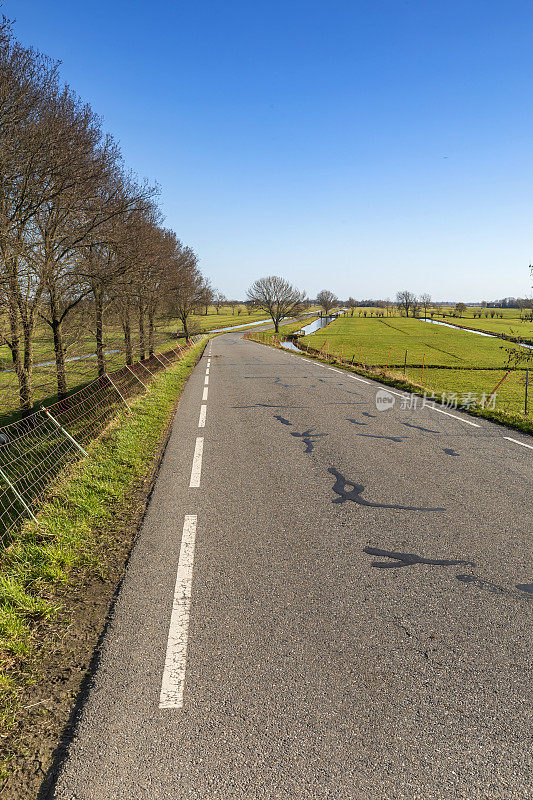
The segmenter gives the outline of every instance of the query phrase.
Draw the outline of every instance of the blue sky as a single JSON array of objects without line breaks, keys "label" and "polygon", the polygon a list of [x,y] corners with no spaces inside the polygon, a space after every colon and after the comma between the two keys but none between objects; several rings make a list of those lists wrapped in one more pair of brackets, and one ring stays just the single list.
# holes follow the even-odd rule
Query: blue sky
[{"label": "blue sky", "polygon": [[119,139],[126,161],[137,172],[160,182],[166,224],[198,252],[203,270],[226,295],[240,298],[256,276],[282,274],[312,295],[326,287],[343,296],[393,298],[399,288],[431,293],[437,299],[487,300],[531,293],[527,264],[533,261],[533,4],[526,2],[479,0],[369,0],[365,2],[187,2],[123,0],[4,0],[3,13],[14,19],[17,38],[62,61],[61,76],[104,117],[105,127]]}]

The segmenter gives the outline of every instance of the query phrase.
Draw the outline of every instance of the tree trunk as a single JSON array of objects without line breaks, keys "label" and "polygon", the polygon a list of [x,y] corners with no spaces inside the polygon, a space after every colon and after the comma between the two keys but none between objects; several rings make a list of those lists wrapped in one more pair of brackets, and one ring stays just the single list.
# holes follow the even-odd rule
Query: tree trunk
[{"label": "tree trunk", "polygon": [[96,346],[97,366],[98,376],[100,377],[104,375],[106,371],[105,356],[103,342],[103,293],[97,289],[93,289],[93,293],[95,298],[95,313],[96,335]]},{"label": "tree trunk", "polygon": [[189,333],[187,323],[187,315],[183,315],[181,319],[181,320],[183,327],[184,335],[187,343],[189,340]]},{"label": "tree trunk", "polygon": [[28,412],[32,411],[33,403],[33,393],[31,384],[33,367],[33,339],[34,319],[32,314],[23,321],[23,329],[24,351],[23,360],[19,359],[19,372],[20,402],[21,410]]},{"label": "tree trunk", "polygon": [[11,332],[10,345],[12,360],[16,371],[17,364],[20,358],[20,337],[19,320],[16,305],[10,293],[8,300],[10,331]]},{"label": "tree trunk", "polygon": [[148,316],[148,348],[149,356],[152,356],[154,354],[155,338],[155,317],[153,309],[149,307]]},{"label": "tree trunk", "polygon": [[121,315],[121,322],[124,334],[125,346],[126,364],[131,366],[133,362],[132,342],[131,335],[131,325],[129,312],[129,308],[126,308]]},{"label": "tree trunk", "polygon": [[[19,387],[19,401],[20,409],[25,412],[29,412],[32,408],[32,395],[31,382],[32,362],[30,357],[29,370],[25,368],[27,363],[23,363],[22,359],[20,335],[20,322],[17,305],[16,297],[20,297],[17,286],[11,274],[9,284],[8,299],[7,297],[10,332],[10,338],[9,345],[13,364]],[[27,335],[26,327],[24,327],[24,341],[29,343],[30,348],[29,354],[31,357],[31,351],[32,337]]]},{"label": "tree trunk", "polygon": [[139,303],[139,315],[138,319],[139,325],[139,354],[140,360],[144,360],[146,348],[145,339],[144,312],[143,305],[141,301]]},{"label": "tree trunk", "polygon": [[66,369],[62,334],[61,323],[60,319],[56,315],[52,316],[51,324],[53,335],[55,361],[56,365],[56,372],[58,392],[58,396],[61,398],[65,396],[67,392]]},{"label": "tree trunk", "polygon": [[62,325],[56,295],[53,286],[50,290],[49,306],[50,310],[50,318],[49,323],[52,328],[56,369],[56,375],[58,390],[58,396],[61,398],[65,396],[67,392],[67,387],[65,357],[62,334]]}]

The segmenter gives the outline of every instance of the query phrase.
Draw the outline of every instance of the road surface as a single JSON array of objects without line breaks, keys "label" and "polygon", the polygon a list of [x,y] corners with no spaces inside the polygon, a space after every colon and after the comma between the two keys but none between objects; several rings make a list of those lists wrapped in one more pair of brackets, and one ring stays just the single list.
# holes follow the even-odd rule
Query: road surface
[{"label": "road surface", "polygon": [[184,390],[158,480],[103,644],[101,658],[53,794],[57,800],[298,800],[306,798],[346,800],[487,800],[531,797],[530,619],[533,596],[530,550],[533,441],[527,436],[457,412],[429,407],[396,390],[376,406],[377,383],[247,340],[237,331],[213,339]]}]

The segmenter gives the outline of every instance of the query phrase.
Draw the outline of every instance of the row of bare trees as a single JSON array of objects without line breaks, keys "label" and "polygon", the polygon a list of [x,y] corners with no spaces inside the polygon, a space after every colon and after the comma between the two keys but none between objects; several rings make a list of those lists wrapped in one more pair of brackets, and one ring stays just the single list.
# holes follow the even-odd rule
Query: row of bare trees
[{"label": "row of bare trees", "polygon": [[[195,252],[181,243],[174,232],[164,228],[156,202],[158,187],[140,181],[126,169],[116,142],[102,128],[99,118],[69,87],[61,85],[56,64],[42,54],[18,44],[8,21],[2,20],[0,34],[0,337],[7,347],[18,384],[21,410],[32,409],[34,395],[32,384],[35,354],[36,329],[45,329],[52,344],[58,394],[63,397],[68,390],[66,365],[69,346],[75,338],[93,341],[98,374],[105,373],[106,361],[104,329],[108,318],[122,330],[126,363],[153,351],[157,314],[172,311],[180,320],[187,337],[189,316],[213,293],[199,270]],[[133,353],[133,327],[137,328],[138,355]]]}]

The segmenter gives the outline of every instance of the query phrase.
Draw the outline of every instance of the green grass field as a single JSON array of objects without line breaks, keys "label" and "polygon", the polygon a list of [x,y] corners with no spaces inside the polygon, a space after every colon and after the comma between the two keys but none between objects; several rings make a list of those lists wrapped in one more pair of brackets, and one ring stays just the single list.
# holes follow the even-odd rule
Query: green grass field
[{"label": "green grass field", "polygon": [[[439,306],[440,313],[437,312],[436,307],[432,306],[428,308],[428,318],[433,312],[433,318],[459,327],[472,328],[494,334],[518,337],[524,341],[533,343],[533,322],[524,318],[524,313],[517,309],[483,309],[479,307],[470,307],[460,316],[449,316],[455,312],[453,306]],[[353,314],[349,313],[353,318],[374,318],[378,315],[384,314],[384,319],[391,320],[401,316],[396,308],[388,315],[385,309],[374,307],[356,307]],[[481,319],[474,314],[482,313]],[[423,317],[423,310],[419,314]]]},{"label": "green grass field", "polygon": [[[478,399],[492,391],[506,372],[507,354],[503,348],[511,346],[498,340],[405,317],[384,318],[354,317],[341,317],[323,329],[299,340],[317,350],[343,355],[344,359],[355,358],[355,362],[387,369],[396,376],[403,373],[404,358],[407,350],[407,364],[406,377],[414,383],[422,385],[430,391],[454,393],[460,403],[467,396],[473,395]],[[520,414],[524,409],[525,367],[511,372],[497,392],[496,408]],[[533,369],[533,361],[523,366]]]},{"label": "green grass field", "polygon": [[[461,317],[452,317],[446,316],[443,321],[460,327],[473,328],[498,335],[503,335],[520,338],[527,342],[533,342],[533,322],[520,318],[520,312],[516,309],[498,309],[497,313],[502,314],[503,318],[501,319],[495,317],[487,316],[482,312],[484,316],[474,318],[472,311],[470,309]],[[435,318],[440,320],[443,318],[435,316]]]},{"label": "green grass field", "polygon": [[360,318],[355,317],[340,317],[323,329],[303,338],[303,342],[319,350],[325,344],[337,352],[342,348],[346,357],[360,359],[362,350],[362,360],[373,365],[403,365],[406,351],[408,364],[421,364],[425,361],[426,366],[504,368],[507,358],[502,341],[467,332],[436,325],[416,319],[403,317],[383,318]]}]

